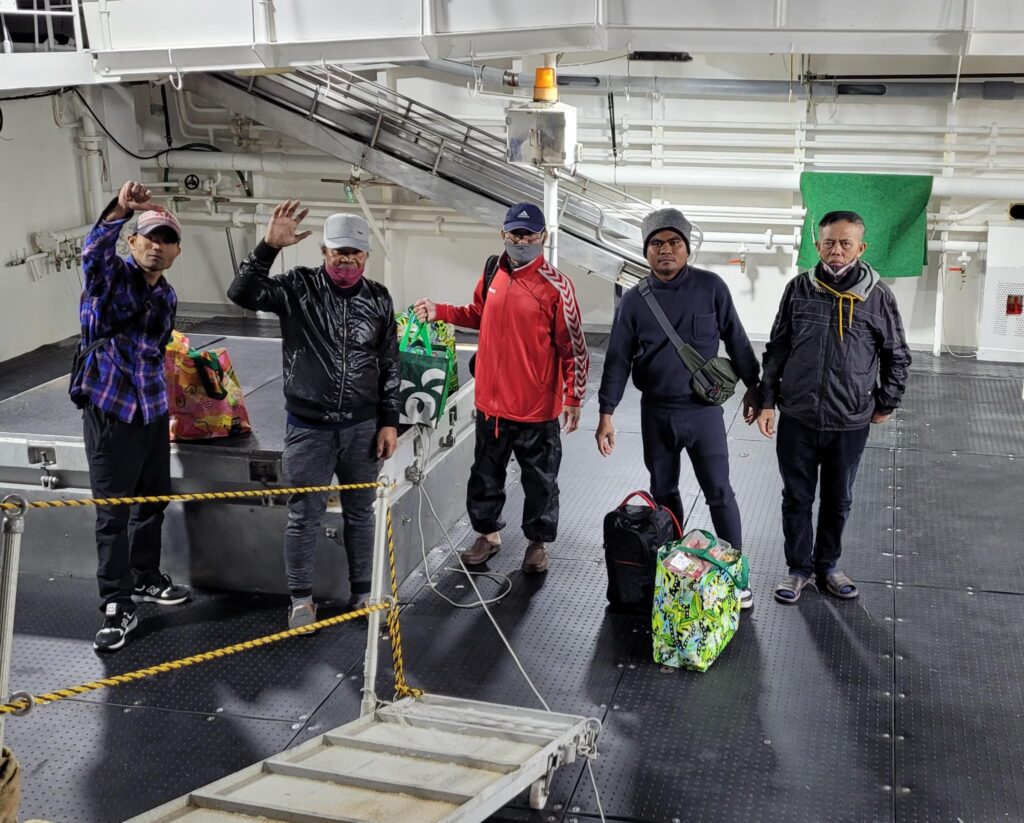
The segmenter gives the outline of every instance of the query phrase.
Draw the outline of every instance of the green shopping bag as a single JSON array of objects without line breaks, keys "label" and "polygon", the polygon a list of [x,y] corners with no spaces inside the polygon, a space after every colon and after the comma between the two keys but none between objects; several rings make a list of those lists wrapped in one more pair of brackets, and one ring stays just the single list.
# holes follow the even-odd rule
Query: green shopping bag
[{"label": "green shopping bag", "polygon": [[431,337],[429,325],[419,322],[410,310],[405,329],[399,344],[401,423],[436,425],[445,410],[450,391],[451,377],[457,369],[454,350],[446,347],[441,350],[435,350]]},{"label": "green shopping bag", "polygon": [[[451,351],[453,360],[455,360],[456,341],[454,325],[442,321],[436,320],[425,324],[429,330],[431,346],[433,350],[447,349]],[[418,322],[411,307],[407,311],[395,312],[398,340],[402,339],[408,327],[411,317],[414,322]],[[456,367],[451,369],[448,382],[448,396],[455,394],[460,386],[456,359]]]},{"label": "green shopping bag", "polygon": [[652,615],[653,658],[659,664],[705,672],[732,638],[738,625],[740,608],[737,591],[747,587],[749,571],[747,558],[724,541],[718,541],[714,535],[704,530],[692,530],[680,540],[669,542],[659,550],[656,570],[655,591]]}]

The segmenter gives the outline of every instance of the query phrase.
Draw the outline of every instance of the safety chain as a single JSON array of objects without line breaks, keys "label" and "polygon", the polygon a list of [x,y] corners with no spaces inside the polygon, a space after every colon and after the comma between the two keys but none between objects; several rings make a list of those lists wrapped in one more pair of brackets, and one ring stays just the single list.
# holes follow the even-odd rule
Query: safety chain
[{"label": "safety chain", "polygon": [[45,705],[99,690],[142,680],[155,675],[179,669],[271,644],[279,641],[314,632],[320,629],[363,617],[375,612],[394,608],[392,604],[384,602],[318,621],[299,628],[291,629],[183,658],[61,690],[35,695],[26,695],[22,692],[18,693],[18,698],[0,705],[0,714],[23,715],[35,705]]},{"label": "safety chain", "polygon": [[388,505],[386,512],[386,521],[388,544],[388,554],[391,588],[391,607],[387,615],[388,630],[392,651],[395,684],[394,691],[396,698],[407,697],[420,697],[424,694],[423,690],[409,686],[405,679],[399,614],[397,577],[395,559],[391,509]]},{"label": "safety chain", "polygon": [[[31,501],[27,503],[28,508],[48,509],[52,508],[126,505],[160,503],[212,501],[219,500],[271,497],[288,495],[379,488],[380,482],[351,484],[282,488],[270,488],[255,490],[193,493],[154,496]],[[20,506],[16,503],[0,502],[0,510],[21,510]]]}]

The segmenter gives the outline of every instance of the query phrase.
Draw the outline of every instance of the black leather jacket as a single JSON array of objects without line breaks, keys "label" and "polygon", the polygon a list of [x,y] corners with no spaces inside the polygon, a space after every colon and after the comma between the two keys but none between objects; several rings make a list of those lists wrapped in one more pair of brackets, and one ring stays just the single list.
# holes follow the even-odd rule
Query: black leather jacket
[{"label": "black leather jacket", "polygon": [[398,347],[392,297],[384,286],[364,278],[353,289],[341,290],[330,281],[323,268],[296,267],[277,277],[268,274],[279,250],[261,242],[243,262],[226,295],[243,309],[273,312],[279,316],[283,340],[284,390],[287,410],[312,422],[356,422],[376,418],[380,426],[397,426],[400,408]]},{"label": "black leather jacket", "polygon": [[857,281],[842,294],[826,287],[828,282],[816,279],[815,270],[797,275],[787,284],[764,356],[760,397],[763,408],[781,407],[783,413],[821,431],[853,430],[868,425],[874,412],[888,413],[898,408],[905,390],[911,358],[894,295],[867,263],[861,261]]}]

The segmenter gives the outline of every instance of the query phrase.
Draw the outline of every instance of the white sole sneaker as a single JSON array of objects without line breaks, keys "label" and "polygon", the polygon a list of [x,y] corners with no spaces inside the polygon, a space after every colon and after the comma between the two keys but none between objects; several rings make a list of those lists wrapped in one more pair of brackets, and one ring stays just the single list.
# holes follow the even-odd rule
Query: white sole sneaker
[{"label": "white sole sneaker", "polygon": [[752,608],[754,604],[753,594],[749,588],[738,591],[738,597],[741,610],[748,610]]}]

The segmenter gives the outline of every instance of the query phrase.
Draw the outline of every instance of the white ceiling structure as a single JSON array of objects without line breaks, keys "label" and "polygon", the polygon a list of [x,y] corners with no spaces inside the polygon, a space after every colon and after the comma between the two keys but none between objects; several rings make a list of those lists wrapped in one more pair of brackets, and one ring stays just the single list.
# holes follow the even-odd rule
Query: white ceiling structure
[{"label": "white ceiling structure", "polygon": [[[74,34],[61,52],[0,54],[0,91],[171,76],[175,82],[190,71],[251,70],[332,63],[355,65],[438,59],[477,61],[556,52],[606,50],[673,50],[727,54],[814,54],[1020,57],[1024,52],[1024,4],[1013,0],[864,0],[853,5],[807,0],[694,0],[674,3],[628,0],[518,0],[514,3],[482,3],[477,0],[379,0],[367,3],[326,0],[193,0],[68,0],[53,4],[54,21],[73,25]],[[16,0],[0,0],[0,15],[6,22],[32,13],[17,8]]]}]

